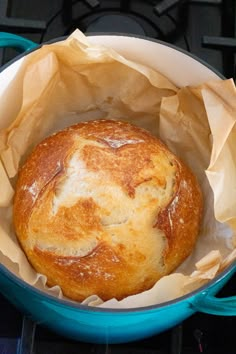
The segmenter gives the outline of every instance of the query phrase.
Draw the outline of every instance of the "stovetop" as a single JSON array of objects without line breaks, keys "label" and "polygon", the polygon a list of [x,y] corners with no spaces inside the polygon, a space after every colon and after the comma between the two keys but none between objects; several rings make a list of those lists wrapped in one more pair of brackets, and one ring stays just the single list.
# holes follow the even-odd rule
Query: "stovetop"
[{"label": "stovetop", "polygon": [[[99,0],[50,0],[50,2],[38,0],[0,0],[0,30],[19,33],[32,40],[39,43],[70,34],[76,27],[86,33],[95,32],[118,32],[151,37],[169,42],[192,53],[205,61],[227,77],[235,77],[235,55],[236,41],[235,37],[236,31],[236,4],[234,0]],[[17,53],[6,49],[4,54],[0,52],[0,61],[5,62]]]},{"label": "stovetop", "polygon": [[[95,32],[117,32],[145,36],[166,41],[186,50],[202,59],[228,78],[235,77],[235,57],[234,53],[236,46],[235,34],[236,28],[236,0],[168,0],[124,1],[108,0],[101,1],[95,0],[52,0],[48,1],[34,0],[0,0],[0,30],[20,34],[38,43],[45,42],[55,38],[69,35],[76,27],[86,33]],[[236,317],[223,317],[197,313],[173,329],[145,340],[119,345],[98,345],[69,340],[50,331],[36,324],[13,307],[4,297],[0,295],[0,354],[71,354],[75,353],[112,354],[122,353],[127,354],[193,354],[197,353],[236,354],[236,339],[235,335]],[[219,295],[228,296],[235,295],[235,287],[236,276],[235,275]],[[8,49],[4,51],[0,50],[0,63],[5,63],[17,54],[14,50]]]}]

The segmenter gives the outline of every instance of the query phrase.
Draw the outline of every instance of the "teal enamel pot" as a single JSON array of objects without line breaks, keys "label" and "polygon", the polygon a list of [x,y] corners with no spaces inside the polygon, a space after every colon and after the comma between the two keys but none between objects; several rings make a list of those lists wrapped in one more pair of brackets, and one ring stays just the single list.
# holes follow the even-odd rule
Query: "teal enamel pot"
[{"label": "teal enamel pot", "polygon": [[[94,308],[55,298],[27,284],[10,271],[4,266],[0,264],[0,292],[13,304],[37,323],[65,336],[78,340],[99,343],[119,343],[138,340],[161,332],[173,327],[198,311],[215,315],[236,316],[236,296],[225,298],[217,298],[216,295],[236,272],[236,263],[232,264],[213,280],[206,285],[187,295],[177,299],[154,306],[121,310]],[[125,35],[107,35],[92,35],[89,39],[93,42],[109,45],[127,57],[144,63],[160,71],[174,82],[177,86],[194,85],[210,79],[223,79],[221,75],[200,60],[177,48],[165,43],[145,38],[136,38]],[[14,47],[24,52],[9,64],[4,66],[0,74],[0,91],[3,86],[8,84],[16,72],[18,66],[23,57],[33,50],[37,50],[37,45],[30,41],[20,37],[5,33],[0,33],[0,47]],[[179,69],[180,64],[185,70]]]}]

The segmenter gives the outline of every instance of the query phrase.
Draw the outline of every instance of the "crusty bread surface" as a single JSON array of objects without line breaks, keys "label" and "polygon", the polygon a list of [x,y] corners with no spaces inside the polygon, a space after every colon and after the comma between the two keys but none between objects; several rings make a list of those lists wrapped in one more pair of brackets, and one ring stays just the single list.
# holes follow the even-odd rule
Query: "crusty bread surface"
[{"label": "crusty bread surface", "polygon": [[130,295],[139,293],[150,288],[163,276],[170,273],[186,259],[192,251],[198,236],[202,212],[202,196],[197,180],[189,168],[160,141],[145,130],[125,122],[109,120],[98,120],[78,124],[48,137],[35,147],[20,170],[15,193],[13,213],[15,230],[19,241],[29,261],[36,271],[47,276],[48,286],[59,285],[66,296],[74,300],[81,301],[94,293],[104,300],[114,298],[121,299]]}]

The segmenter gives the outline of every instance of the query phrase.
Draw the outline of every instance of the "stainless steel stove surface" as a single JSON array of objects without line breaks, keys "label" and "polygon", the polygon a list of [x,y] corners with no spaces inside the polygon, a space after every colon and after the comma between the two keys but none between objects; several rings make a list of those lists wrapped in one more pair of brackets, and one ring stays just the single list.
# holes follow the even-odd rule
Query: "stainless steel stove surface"
[{"label": "stainless steel stove surface", "polygon": [[[234,53],[236,46],[235,34],[236,26],[236,5],[235,0],[172,0],[140,1],[86,0],[82,1],[60,0],[43,1],[39,0],[0,0],[0,30],[22,35],[38,43],[44,42],[70,33],[77,27],[86,33],[95,32],[119,32],[150,37],[166,41],[186,50],[202,59],[228,78],[235,77],[235,58]],[[228,354],[236,354],[236,339],[235,335],[236,317],[224,317],[202,314],[198,313],[171,330],[141,341],[118,345],[98,345],[69,340],[50,331],[35,323],[15,309],[4,297],[0,295],[0,354],[71,354],[75,353],[112,354],[121,353],[128,354],[193,354],[197,353]],[[235,294],[236,286],[236,277],[233,277],[218,296],[230,296]],[[5,63],[18,53],[8,49],[0,52],[1,63]]]}]

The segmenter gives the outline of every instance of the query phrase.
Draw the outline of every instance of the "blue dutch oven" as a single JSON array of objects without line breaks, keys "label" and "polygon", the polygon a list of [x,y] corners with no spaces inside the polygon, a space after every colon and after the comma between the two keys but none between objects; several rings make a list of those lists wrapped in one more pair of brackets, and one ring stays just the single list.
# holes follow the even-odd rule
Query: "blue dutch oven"
[{"label": "blue dutch oven", "polygon": [[[0,291],[7,299],[37,323],[72,339],[98,343],[119,343],[138,340],[161,332],[173,327],[198,311],[215,315],[236,316],[236,296],[225,298],[219,298],[215,296],[224,286],[236,271],[236,264],[235,262],[206,285],[191,293],[180,298],[157,305],[139,308],[125,309],[109,309],[90,307],[72,302],[58,299],[39,290],[29,285],[12,273],[4,266],[0,264]],[[91,35],[90,42],[108,45],[130,58],[135,57],[138,61],[149,65],[160,71],[169,78],[177,85],[198,84],[209,79],[224,79],[221,75],[202,61],[175,47],[165,43],[146,38],[136,38],[125,35],[109,35]],[[23,56],[40,47],[31,41],[18,36],[6,33],[0,33],[0,47],[12,47],[25,52],[3,67],[0,74],[0,83],[4,78],[4,72],[14,67],[15,63]],[[175,60],[185,68],[184,72],[172,67]],[[172,65],[167,61],[171,58]],[[156,64],[158,56],[158,67]]]}]

